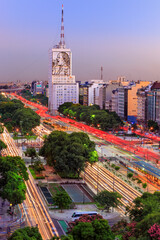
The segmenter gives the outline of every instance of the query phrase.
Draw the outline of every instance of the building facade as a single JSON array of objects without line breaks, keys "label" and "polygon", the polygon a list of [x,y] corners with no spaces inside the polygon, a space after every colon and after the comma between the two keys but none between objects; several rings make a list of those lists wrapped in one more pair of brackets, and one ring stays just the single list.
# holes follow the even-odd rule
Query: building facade
[{"label": "building facade", "polygon": [[72,53],[70,49],[66,48],[64,40],[64,36],[63,15],[63,5],[62,8],[62,13],[61,34],[60,43],[53,48],[49,51],[49,100],[48,105],[50,112],[54,115],[56,115],[59,106],[64,103],[67,102],[79,103],[79,83],[76,83],[74,74],[73,76],[72,73]]},{"label": "building facade", "polygon": [[156,121],[159,125],[160,123],[160,82],[154,82],[151,87],[147,94],[147,120],[151,120]]},{"label": "building facade", "polygon": [[147,92],[145,88],[140,88],[142,89],[138,89],[137,94],[137,120],[142,123],[146,123],[147,119]]}]

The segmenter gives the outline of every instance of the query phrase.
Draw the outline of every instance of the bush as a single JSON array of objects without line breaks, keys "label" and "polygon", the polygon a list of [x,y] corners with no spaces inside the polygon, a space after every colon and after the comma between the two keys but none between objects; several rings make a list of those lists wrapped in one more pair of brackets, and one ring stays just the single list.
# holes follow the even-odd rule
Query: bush
[{"label": "bush", "polygon": [[143,183],[142,186],[144,189],[147,187],[147,183]]},{"label": "bush", "polygon": [[127,176],[128,178],[132,178],[133,177],[133,173],[128,173]]},{"label": "bush", "polygon": [[119,166],[115,166],[115,170],[117,171],[121,168]]},{"label": "bush", "polygon": [[139,178],[137,181],[138,184],[142,183],[142,182]]}]

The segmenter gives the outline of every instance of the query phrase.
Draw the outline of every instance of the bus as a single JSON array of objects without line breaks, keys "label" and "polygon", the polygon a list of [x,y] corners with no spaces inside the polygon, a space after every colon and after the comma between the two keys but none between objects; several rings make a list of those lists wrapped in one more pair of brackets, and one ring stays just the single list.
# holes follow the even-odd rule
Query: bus
[{"label": "bus", "polygon": [[91,212],[74,212],[72,215],[72,221],[77,220],[75,219],[80,219],[78,218],[84,215],[86,215],[93,216],[99,214],[97,212],[93,212],[89,211]]}]

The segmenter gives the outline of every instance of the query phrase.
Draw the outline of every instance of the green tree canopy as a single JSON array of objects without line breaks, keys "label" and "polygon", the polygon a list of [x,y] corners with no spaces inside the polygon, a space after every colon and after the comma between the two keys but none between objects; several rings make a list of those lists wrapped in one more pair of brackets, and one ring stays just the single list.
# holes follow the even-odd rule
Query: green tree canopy
[{"label": "green tree canopy", "polygon": [[90,162],[92,163],[97,161],[98,160],[98,156],[95,150],[95,146],[94,142],[90,141],[90,140],[87,134],[83,133],[76,133],[68,134],[64,132],[58,131],[54,131],[45,139],[44,144],[40,151],[40,155],[44,156],[46,158],[49,165],[53,165],[56,171],[66,174],[77,174],[79,178],[79,176],[81,171],[84,170],[85,164],[86,162]]},{"label": "green tree canopy", "polygon": [[9,240],[42,240],[42,238],[37,227],[24,227],[26,228],[19,229],[14,232],[8,239]]},{"label": "green tree canopy", "polygon": [[117,113],[113,112],[109,112],[105,110],[100,110],[100,108],[98,105],[88,106],[83,106],[79,104],[74,104],[70,102],[68,102],[61,105],[60,105],[58,110],[59,112],[64,114],[65,115],[75,119],[79,121],[83,121],[90,125],[91,124],[95,126],[95,127],[99,127],[103,130],[107,130],[111,129],[116,128],[120,125],[123,125],[123,123]]},{"label": "green tree canopy", "polygon": [[0,183],[0,195],[3,199],[7,199],[11,203],[14,205],[20,203],[22,203],[25,198],[25,194],[26,188],[24,182],[24,181],[28,180],[28,176],[27,169],[23,160],[19,157],[12,157],[6,156],[8,157],[0,157],[0,176],[1,174]]},{"label": "green tree canopy", "polygon": [[159,127],[157,122],[152,120],[148,120],[147,124],[149,129],[149,130],[154,131],[159,130]]},{"label": "green tree canopy", "polygon": [[3,124],[0,124],[0,134],[3,133],[4,129],[5,128],[1,125]]},{"label": "green tree canopy", "polygon": [[26,188],[25,184],[21,176],[20,177],[17,173],[10,171],[8,171],[7,176],[7,182],[3,187],[1,192],[0,190],[0,194],[3,199],[6,199],[14,206],[18,204],[20,204],[25,200],[25,196]]},{"label": "green tree canopy", "polygon": [[25,153],[26,156],[31,157],[31,158],[33,162],[33,159],[37,157],[37,153],[35,149],[36,148],[31,147],[33,148],[27,148],[26,152]]},{"label": "green tree canopy", "polygon": [[62,209],[68,208],[72,202],[69,196],[66,192],[58,192],[53,199],[53,200],[56,206],[57,205],[61,210],[62,212]]},{"label": "green tree canopy", "polygon": [[1,139],[0,141],[0,155],[1,157],[1,152],[2,150],[7,148],[7,146]]},{"label": "green tree canopy", "polygon": [[91,222],[80,222],[76,225],[75,226],[72,230],[70,234],[72,235],[74,240],[109,240],[113,240],[114,238],[107,220],[103,219],[99,219],[98,221],[97,219]]},{"label": "green tree canopy", "polygon": [[158,211],[160,211],[160,203],[159,205],[160,199],[160,192],[156,192],[152,194],[147,192],[145,192],[141,197],[137,197],[133,202],[133,205],[128,207],[126,209],[128,213],[131,220],[134,221],[138,222],[142,220],[149,214],[154,213]]},{"label": "green tree canopy", "polygon": [[95,196],[95,200],[106,209],[109,210],[110,207],[116,207],[121,204],[120,200],[122,197],[119,193],[115,192],[110,192],[106,190],[104,190],[97,194],[97,196]]},{"label": "green tree canopy", "polygon": [[30,108],[25,108],[23,103],[20,101],[15,99],[11,100],[10,100],[6,98],[0,97],[0,114],[1,116],[0,121],[4,123],[8,130],[9,131],[13,131],[13,128],[20,128],[21,130],[21,132],[29,132],[33,128],[40,124],[40,116]]},{"label": "green tree canopy", "polygon": [[13,119],[12,119],[15,123],[15,125],[19,126],[23,129],[21,129],[22,133],[23,131],[28,132],[32,130],[32,128],[33,128],[40,124],[40,116],[35,112],[31,109],[29,108],[24,108],[22,109],[18,109],[14,112]]}]

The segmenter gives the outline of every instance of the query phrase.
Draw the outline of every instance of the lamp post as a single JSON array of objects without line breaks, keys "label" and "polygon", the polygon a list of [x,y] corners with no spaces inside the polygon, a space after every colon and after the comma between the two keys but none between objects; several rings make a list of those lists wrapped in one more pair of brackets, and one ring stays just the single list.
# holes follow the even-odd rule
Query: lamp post
[{"label": "lamp post", "polygon": [[98,164],[97,171],[97,195],[99,190],[99,188],[98,190],[99,182],[99,166]]},{"label": "lamp post", "polygon": [[23,121],[20,121],[20,125],[21,135],[22,137],[22,129],[23,131],[22,126]]},{"label": "lamp post", "polygon": [[47,179],[47,189],[48,187],[48,177],[50,176],[46,175],[45,176]]},{"label": "lamp post", "polygon": [[[83,190],[83,205],[85,202],[85,195]],[[84,171],[84,180],[83,184],[85,184],[85,168]]]},{"label": "lamp post", "polygon": [[115,175],[113,173],[113,193],[114,191],[115,179]]}]

